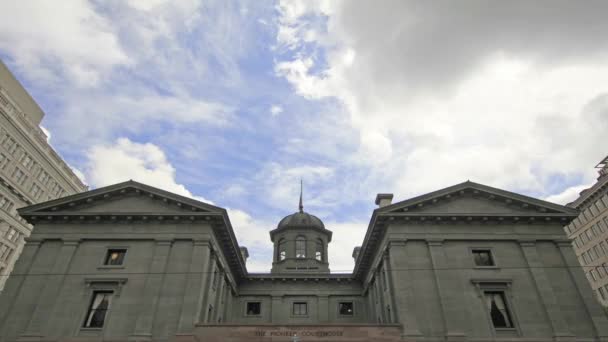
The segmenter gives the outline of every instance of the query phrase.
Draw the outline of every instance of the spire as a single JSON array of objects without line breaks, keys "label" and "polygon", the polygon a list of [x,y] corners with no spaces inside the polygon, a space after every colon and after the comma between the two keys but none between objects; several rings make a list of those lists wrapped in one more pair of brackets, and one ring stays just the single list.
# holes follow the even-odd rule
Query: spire
[{"label": "spire", "polygon": [[301,187],[300,191],[299,206],[299,212],[302,213],[303,211],[303,203],[302,199],[303,185],[302,178],[301,181]]}]

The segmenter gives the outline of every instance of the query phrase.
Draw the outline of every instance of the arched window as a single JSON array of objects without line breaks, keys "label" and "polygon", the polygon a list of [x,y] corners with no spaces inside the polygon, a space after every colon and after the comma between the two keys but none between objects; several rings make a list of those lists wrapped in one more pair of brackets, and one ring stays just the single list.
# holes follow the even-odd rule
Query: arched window
[{"label": "arched window", "polygon": [[278,255],[277,257],[278,261],[282,261],[286,259],[286,243],[285,239],[280,239],[278,245]]},{"label": "arched window", "polygon": [[317,239],[315,249],[315,259],[318,261],[323,261],[323,243],[321,239]]},{"label": "arched window", "polygon": [[296,238],[295,245],[295,252],[296,258],[306,258],[306,240],[304,237],[300,236]]}]

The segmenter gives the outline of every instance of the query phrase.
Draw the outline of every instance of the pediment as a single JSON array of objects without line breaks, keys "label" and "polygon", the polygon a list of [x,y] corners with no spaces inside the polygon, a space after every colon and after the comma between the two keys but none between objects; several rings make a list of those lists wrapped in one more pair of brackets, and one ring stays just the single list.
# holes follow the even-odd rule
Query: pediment
[{"label": "pediment", "polygon": [[64,215],[91,214],[100,214],[107,215],[116,214],[145,213],[163,215],[174,215],[210,212],[219,212],[223,209],[185,197],[173,194],[156,188],[132,181],[122,183],[81,193],[24,208],[19,212],[23,216],[44,213],[60,213]]},{"label": "pediment", "polygon": [[578,214],[574,209],[541,200],[472,182],[466,182],[460,184],[400,202],[378,209],[382,213],[392,213],[435,216],[450,215],[485,215],[490,216],[513,215],[529,216],[553,214],[574,215]]}]

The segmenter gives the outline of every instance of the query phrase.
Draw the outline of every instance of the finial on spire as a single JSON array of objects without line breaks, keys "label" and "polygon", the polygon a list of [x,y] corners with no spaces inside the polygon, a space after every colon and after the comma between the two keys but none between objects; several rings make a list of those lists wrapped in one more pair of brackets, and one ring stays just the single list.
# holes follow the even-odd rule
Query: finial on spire
[{"label": "finial on spire", "polygon": [[301,181],[301,187],[300,191],[299,206],[299,212],[302,213],[303,211],[303,203],[302,199],[303,185],[302,178]]}]

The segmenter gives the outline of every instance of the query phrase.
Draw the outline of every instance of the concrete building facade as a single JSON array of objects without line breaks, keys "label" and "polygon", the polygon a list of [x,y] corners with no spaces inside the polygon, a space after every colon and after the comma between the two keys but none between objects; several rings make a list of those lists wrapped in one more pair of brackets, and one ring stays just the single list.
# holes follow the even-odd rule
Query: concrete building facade
[{"label": "concrete building facade", "polygon": [[3,63],[0,60],[0,291],[3,289],[5,282],[22,250],[25,238],[31,234],[32,227],[16,213],[18,208],[87,190],[86,187],[47,142],[47,137],[39,126],[44,114],[41,109]]},{"label": "concrete building facade", "polygon": [[608,341],[608,322],[605,311],[596,301],[563,228],[579,213],[574,209],[471,182],[467,182],[393,204],[391,194],[379,194],[362,245],[354,249],[355,267],[351,274],[330,274],[326,249],[331,248],[332,235],[320,219],[301,209],[281,220],[270,236],[275,246],[271,273],[250,274],[245,266],[249,251],[237,242],[226,210],[131,181],[23,208],[19,213],[35,227],[0,300],[0,341],[358,341]]},{"label": "concrete building facade", "polygon": [[583,190],[575,201],[568,204],[569,207],[575,208],[580,211],[580,215],[564,228],[572,241],[575,252],[598,299],[604,306],[608,306],[608,156],[595,166],[598,170],[598,180],[588,189]]}]

